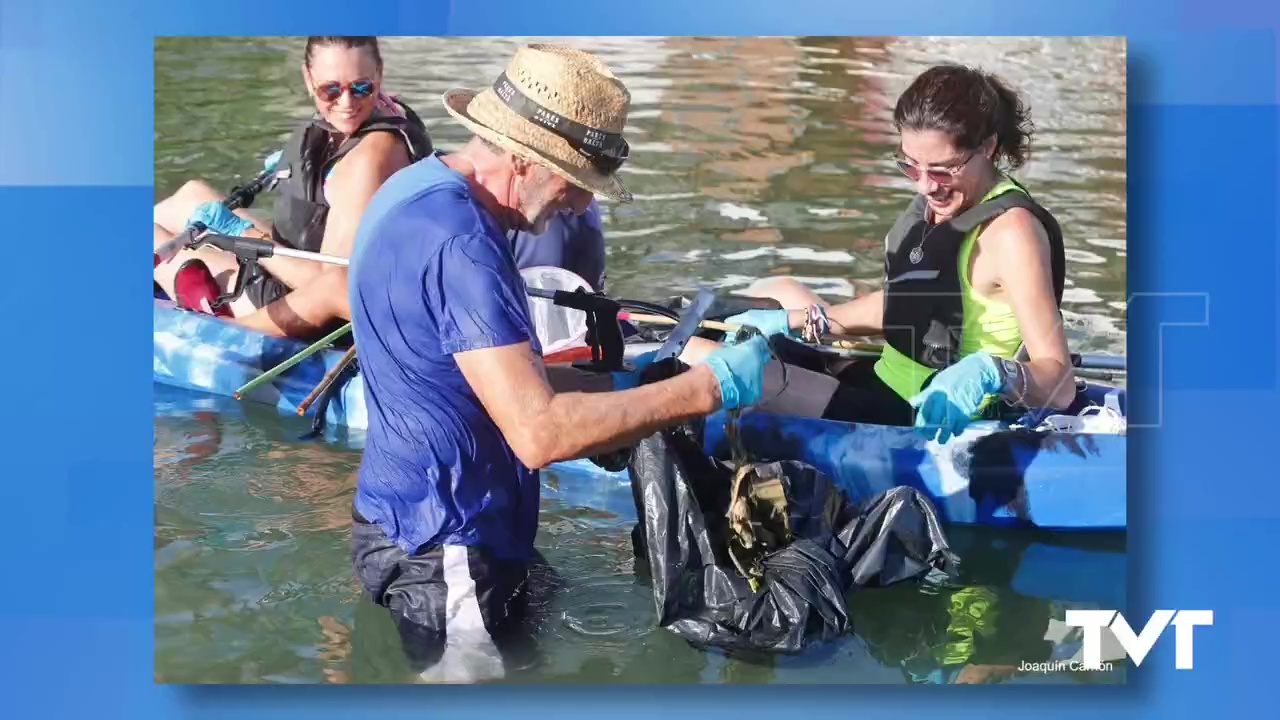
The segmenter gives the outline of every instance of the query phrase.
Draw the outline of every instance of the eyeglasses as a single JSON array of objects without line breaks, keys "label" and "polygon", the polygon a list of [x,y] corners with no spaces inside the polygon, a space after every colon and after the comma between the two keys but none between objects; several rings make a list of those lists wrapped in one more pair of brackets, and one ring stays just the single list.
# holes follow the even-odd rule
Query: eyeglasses
[{"label": "eyeglasses", "polygon": [[366,98],[374,93],[374,83],[369,80],[359,80],[345,85],[335,81],[322,84],[316,87],[316,94],[327,102],[336,101],[346,90],[350,91],[352,98],[357,100]]},{"label": "eyeglasses", "polygon": [[[930,180],[936,184],[945,186],[953,183],[955,178],[977,153],[977,148],[968,154],[962,161],[950,166],[930,167],[925,170]],[[914,162],[896,153],[895,161],[902,172],[913,181],[918,181],[921,175],[921,168]]]}]

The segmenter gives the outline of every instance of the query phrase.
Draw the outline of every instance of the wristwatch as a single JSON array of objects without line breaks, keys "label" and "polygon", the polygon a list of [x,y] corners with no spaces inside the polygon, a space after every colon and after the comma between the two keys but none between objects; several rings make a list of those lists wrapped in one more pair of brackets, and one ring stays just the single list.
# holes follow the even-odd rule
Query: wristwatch
[{"label": "wristwatch", "polygon": [[1025,370],[1020,363],[1011,359],[997,358],[997,366],[1001,381],[1001,394],[1011,402],[1020,402],[1026,393]]}]

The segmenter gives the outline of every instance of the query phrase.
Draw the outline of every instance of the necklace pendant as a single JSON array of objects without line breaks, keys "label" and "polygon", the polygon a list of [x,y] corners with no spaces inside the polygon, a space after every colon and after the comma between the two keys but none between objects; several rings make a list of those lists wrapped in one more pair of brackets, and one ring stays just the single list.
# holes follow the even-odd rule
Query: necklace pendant
[{"label": "necklace pendant", "polygon": [[917,246],[910,251],[909,255],[909,259],[912,264],[919,264],[923,258],[923,251],[921,247]]}]

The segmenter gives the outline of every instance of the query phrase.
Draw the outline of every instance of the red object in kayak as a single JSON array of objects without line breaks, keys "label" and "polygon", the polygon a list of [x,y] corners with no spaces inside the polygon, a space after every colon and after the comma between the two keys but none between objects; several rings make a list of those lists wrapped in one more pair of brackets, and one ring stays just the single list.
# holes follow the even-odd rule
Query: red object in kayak
[{"label": "red object in kayak", "polygon": [[180,307],[222,317],[233,317],[229,305],[224,305],[215,312],[212,308],[212,304],[221,293],[221,289],[205,263],[198,259],[189,259],[179,268],[174,279],[175,301]]},{"label": "red object in kayak", "polygon": [[544,364],[567,363],[571,363],[580,360],[590,360],[592,357],[592,351],[590,347],[586,346],[578,346],[569,348],[553,353],[544,356]]}]

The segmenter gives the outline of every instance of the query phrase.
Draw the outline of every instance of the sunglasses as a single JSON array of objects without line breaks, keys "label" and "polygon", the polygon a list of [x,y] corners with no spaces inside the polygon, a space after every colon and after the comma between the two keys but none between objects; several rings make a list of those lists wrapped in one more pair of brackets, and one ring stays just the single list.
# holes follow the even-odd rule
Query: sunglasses
[{"label": "sunglasses", "polygon": [[332,102],[340,98],[344,91],[349,90],[353,99],[363,99],[372,95],[375,87],[372,81],[366,80],[359,80],[346,85],[336,82],[327,82],[316,87],[316,94],[326,102]]},{"label": "sunglasses", "polygon": [[[961,161],[951,166],[937,167],[930,167],[924,170],[930,180],[936,184],[944,186],[952,184],[956,177],[977,153],[976,149],[971,152]],[[923,170],[915,163],[899,154],[895,156],[895,161],[902,172],[913,181],[919,181]]]},{"label": "sunglasses", "polygon": [[623,164],[629,159],[629,144],[619,136],[612,142],[601,147],[583,147],[579,144],[576,148],[597,170],[606,175],[610,175],[618,171]]}]

